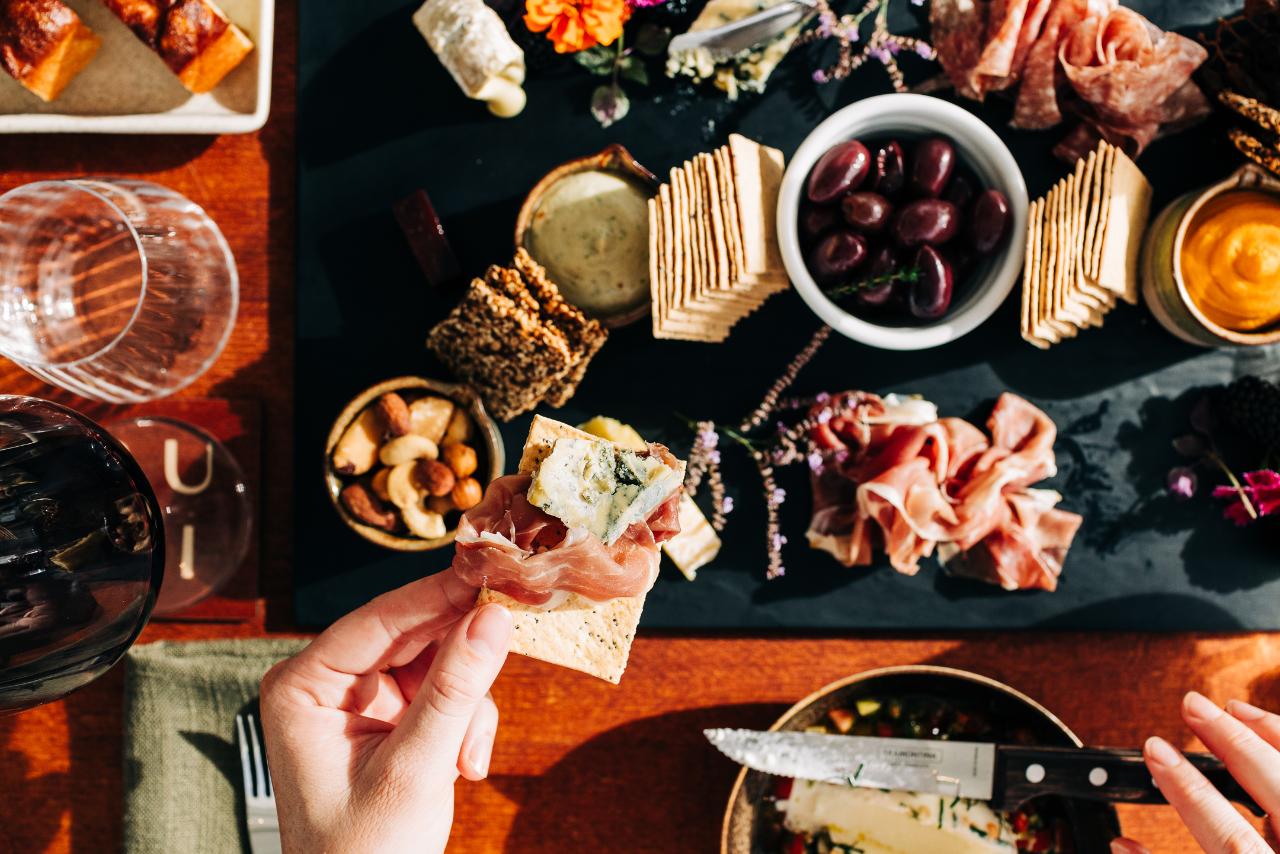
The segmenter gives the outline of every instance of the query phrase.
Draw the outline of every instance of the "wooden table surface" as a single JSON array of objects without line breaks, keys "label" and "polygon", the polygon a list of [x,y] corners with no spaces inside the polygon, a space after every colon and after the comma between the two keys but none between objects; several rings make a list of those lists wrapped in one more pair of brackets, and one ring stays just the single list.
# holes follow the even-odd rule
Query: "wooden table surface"
[{"label": "wooden table surface", "polygon": [[[721,816],[736,769],[701,742],[700,730],[707,726],[765,727],[794,700],[841,676],[891,664],[930,663],[968,668],[1005,681],[1045,703],[1089,743],[1128,746],[1156,733],[1195,748],[1178,721],[1181,693],[1195,687],[1220,703],[1233,697],[1280,709],[1280,677],[1273,675],[1280,639],[1272,635],[982,634],[955,636],[690,636],[641,632],[621,687],[527,660],[513,657],[493,691],[503,716],[489,781],[460,784],[452,852],[541,851],[710,852],[716,850]],[[264,635],[290,629],[291,427],[294,203],[294,150],[297,8],[294,0],[279,4],[272,119],[260,134],[220,137],[7,137],[0,139],[0,191],[36,179],[93,174],[143,176],[173,187],[204,206],[225,231],[241,272],[242,302],[236,330],[220,362],[185,395],[257,398],[265,404],[261,595],[256,619],[237,625],[154,623],[145,630],[140,642]],[[66,700],[0,720],[0,851],[116,851],[121,833],[121,676],[118,669]],[[1161,854],[1195,849],[1169,807],[1122,808],[1123,828]],[[98,415],[103,411],[47,387],[7,363],[0,366],[0,389],[58,399]]]}]

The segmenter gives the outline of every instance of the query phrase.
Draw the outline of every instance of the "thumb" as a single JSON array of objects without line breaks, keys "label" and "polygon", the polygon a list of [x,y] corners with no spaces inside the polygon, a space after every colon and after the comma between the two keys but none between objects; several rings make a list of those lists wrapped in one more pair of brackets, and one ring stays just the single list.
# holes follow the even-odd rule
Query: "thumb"
[{"label": "thumb", "polygon": [[512,614],[501,605],[489,604],[474,611],[458,623],[443,640],[422,684],[405,714],[386,742],[387,751],[432,780],[455,781],[460,750],[472,719],[481,705],[505,661],[513,628]]}]

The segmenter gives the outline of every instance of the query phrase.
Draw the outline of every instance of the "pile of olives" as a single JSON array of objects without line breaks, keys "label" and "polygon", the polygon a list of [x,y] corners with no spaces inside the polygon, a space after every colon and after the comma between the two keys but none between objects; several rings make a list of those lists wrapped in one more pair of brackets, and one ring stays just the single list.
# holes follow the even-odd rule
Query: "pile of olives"
[{"label": "pile of olives", "polygon": [[922,321],[944,317],[952,302],[956,273],[965,274],[979,258],[996,252],[1005,244],[1010,225],[1009,200],[997,189],[979,190],[975,178],[958,166],[954,143],[939,136],[916,141],[909,155],[898,139],[863,142],[855,139],[836,144],[820,158],[807,178],[807,201],[800,206],[799,231],[806,250],[807,267],[821,287],[852,293],[856,306],[872,311],[905,312]]}]

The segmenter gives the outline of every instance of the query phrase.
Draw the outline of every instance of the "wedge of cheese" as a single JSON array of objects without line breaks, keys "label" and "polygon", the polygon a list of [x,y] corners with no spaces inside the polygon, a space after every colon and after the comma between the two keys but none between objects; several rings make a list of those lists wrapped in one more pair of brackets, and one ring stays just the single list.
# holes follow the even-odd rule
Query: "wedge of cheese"
[{"label": "wedge of cheese", "polygon": [[[668,77],[688,76],[698,83],[709,79],[732,100],[736,99],[740,91],[764,92],[769,76],[790,50],[802,27],[798,24],[771,41],[751,48],[719,63],[706,48],[698,48],[673,54],[668,58],[666,72]],[[771,8],[785,0],[709,0],[697,18],[689,27],[689,33],[721,27]]]},{"label": "wedge of cheese", "polygon": [[816,833],[826,830],[832,842],[868,854],[991,854],[996,851],[1011,854],[1017,850],[1013,833],[1001,815],[983,801],[851,787],[808,781],[796,780],[788,799],[778,804],[785,813],[784,824],[793,832]]},{"label": "wedge of cheese", "polygon": [[683,467],[673,468],[657,457],[618,447],[604,440],[563,437],[557,440],[535,470],[528,494],[528,501],[571,527],[582,527],[607,544],[613,544],[631,524],[643,521],[682,485]]},{"label": "wedge of cheese", "polygon": [[[721,540],[693,499],[682,493],[679,511],[680,533],[662,544],[662,549],[686,578],[691,581],[695,580],[697,570],[715,559],[721,549]],[[629,425],[605,416],[596,416],[580,426],[583,431],[610,441],[619,446],[636,450],[644,450],[647,446],[640,434]]]}]

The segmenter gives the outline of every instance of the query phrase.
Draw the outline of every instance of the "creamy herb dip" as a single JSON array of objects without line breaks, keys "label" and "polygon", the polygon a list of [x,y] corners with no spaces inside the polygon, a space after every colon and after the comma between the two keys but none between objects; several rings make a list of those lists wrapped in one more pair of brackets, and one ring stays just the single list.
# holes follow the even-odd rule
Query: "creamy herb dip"
[{"label": "creamy herb dip", "polygon": [[649,301],[647,198],[645,191],[633,181],[617,173],[593,170],[567,175],[548,188],[532,219],[526,240],[531,255],[544,266],[567,300],[591,315],[599,317],[621,314]]}]

